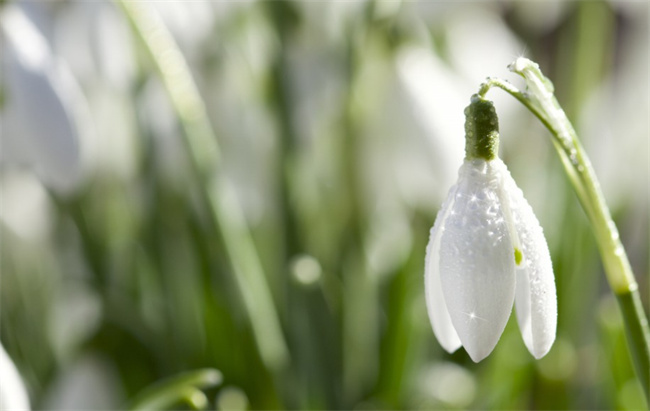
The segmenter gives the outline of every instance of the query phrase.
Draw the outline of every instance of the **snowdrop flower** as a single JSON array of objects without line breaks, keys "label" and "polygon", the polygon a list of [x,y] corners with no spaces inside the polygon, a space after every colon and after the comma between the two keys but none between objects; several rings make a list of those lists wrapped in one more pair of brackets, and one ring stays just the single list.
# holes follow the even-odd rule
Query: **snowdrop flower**
[{"label": "snowdrop flower", "polygon": [[0,411],[8,410],[17,411],[29,410],[30,408],[28,396],[22,380],[13,362],[0,343]]},{"label": "snowdrop flower", "polygon": [[72,191],[80,182],[82,170],[82,136],[88,134],[90,125],[85,99],[75,79],[65,63],[53,54],[46,39],[19,5],[10,4],[0,10],[0,37],[3,41],[3,66],[5,70],[6,102],[0,112],[0,121],[2,125],[0,163],[29,167],[35,171],[47,186],[64,193]]},{"label": "snowdrop flower", "polygon": [[557,315],[556,292],[550,256],[541,226],[504,164],[498,157],[498,121],[492,103],[475,95],[466,111],[466,157],[460,169],[457,183],[451,188],[431,230],[425,265],[425,283],[427,307],[434,333],[443,348],[451,353],[462,345],[475,363],[482,360],[493,350],[505,327],[514,302],[520,330],[526,346],[535,358],[540,358],[548,352],[555,338]]}]

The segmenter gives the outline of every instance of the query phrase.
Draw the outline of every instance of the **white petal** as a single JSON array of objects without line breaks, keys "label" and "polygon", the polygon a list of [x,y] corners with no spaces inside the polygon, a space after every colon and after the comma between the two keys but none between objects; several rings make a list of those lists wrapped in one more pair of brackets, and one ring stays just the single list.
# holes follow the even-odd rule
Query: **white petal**
[{"label": "white petal", "polygon": [[475,362],[482,360],[491,352],[498,341],[509,318],[515,295],[514,251],[499,199],[500,179],[498,168],[483,160],[471,160],[464,163],[459,173],[458,188],[441,238],[440,265],[442,288],[453,325],[465,349]]},{"label": "white petal", "polygon": [[30,409],[29,401],[25,387],[19,373],[11,359],[6,352],[0,343],[0,410],[12,410],[21,411]]},{"label": "white petal", "polygon": [[450,190],[448,196],[444,202],[433,226],[430,232],[430,237],[426,252],[425,265],[425,287],[426,301],[429,318],[435,335],[440,344],[447,352],[451,353],[457,350],[461,346],[461,342],[452,324],[442,290],[440,275],[440,242],[443,231],[444,232],[446,220],[453,205],[457,187],[453,186]]},{"label": "white petal", "polygon": [[13,152],[2,154],[3,161],[11,162],[17,160],[28,162],[48,185],[55,189],[65,192],[72,190],[79,183],[81,168],[80,140],[83,128],[87,126],[89,119],[85,116],[87,107],[79,86],[66,65],[52,55],[46,40],[20,7],[11,6],[6,8],[0,16],[0,30],[6,37],[7,111],[5,120],[13,134],[2,133],[2,143],[15,152],[15,159],[9,157]]},{"label": "white petal", "polygon": [[528,349],[535,358],[541,358],[548,352],[555,339],[557,320],[557,306],[556,291],[550,254],[542,229],[531,207],[524,197],[522,192],[516,185],[505,165],[499,160],[503,168],[504,187],[510,199],[510,206],[515,228],[521,245],[522,257],[521,263],[516,266],[516,310],[519,326],[525,343]]}]

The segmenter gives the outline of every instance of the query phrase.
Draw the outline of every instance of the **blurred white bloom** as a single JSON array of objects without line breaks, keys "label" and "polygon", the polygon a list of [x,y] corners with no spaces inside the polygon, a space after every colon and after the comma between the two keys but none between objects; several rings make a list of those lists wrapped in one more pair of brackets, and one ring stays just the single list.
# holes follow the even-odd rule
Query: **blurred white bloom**
[{"label": "blurred white bloom", "polygon": [[[411,188],[410,192],[404,193],[407,199],[420,204],[437,200],[443,197],[445,188],[453,184],[456,165],[463,155],[462,139],[446,138],[461,132],[462,110],[465,104],[465,97],[471,90],[470,86],[447,67],[434,53],[423,47],[408,47],[398,53],[396,64],[397,76],[405,97],[399,100],[393,96],[390,100],[402,106],[406,105],[411,118],[407,124],[411,124],[412,130],[406,129],[398,141],[403,147],[406,136],[412,135],[421,136],[419,144],[412,144],[417,152],[410,152],[403,164],[395,168],[400,188]],[[413,158],[422,158],[423,151],[426,155],[422,162],[414,162]],[[390,113],[400,113],[395,106]],[[466,89],[466,94],[458,90]],[[423,176],[431,176],[426,181]]]},{"label": "blurred white bloom", "polygon": [[0,411],[17,411],[30,409],[29,399],[24,385],[19,373],[11,359],[6,352],[0,343]]},{"label": "blurred white bloom", "polygon": [[444,137],[459,134],[462,130],[462,110],[466,103],[462,93],[463,81],[447,68],[431,50],[420,46],[408,46],[397,52],[395,61],[386,61],[383,54],[369,47],[366,51],[353,90],[357,120],[361,126],[359,140],[361,144],[359,160],[368,198],[370,227],[366,240],[366,254],[370,271],[379,278],[392,274],[409,257],[412,235],[409,220],[412,209],[426,209],[431,204],[441,202],[449,186],[453,184],[458,164],[463,158],[462,140]]},{"label": "blurred white bloom", "polygon": [[[92,337],[99,327],[101,319],[102,309],[100,299],[93,290],[79,282],[80,283],[60,288],[55,296],[56,302],[50,312],[50,317],[47,321],[51,324],[49,331],[52,349],[58,359],[64,361],[70,358],[74,358],[83,343]],[[69,275],[73,273],[65,273]]]},{"label": "blurred white bloom", "polygon": [[[571,3],[560,1],[551,1],[539,2],[531,1],[529,2],[512,2],[511,4],[515,18],[529,31],[535,33],[540,36],[545,35],[558,27],[570,11],[571,7]],[[615,1],[614,3],[627,3]]]},{"label": "blurred white bloom", "polygon": [[[506,325],[514,302],[516,303],[519,327],[528,350],[537,358],[544,356],[549,350],[554,340],[557,320],[557,301],[551,259],[542,229],[530,206],[517,186],[504,163],[497,157],[487,159],[468,154],[459,172],[458,181],[450,190],[431,231],[425,263],[425,282],[427,307],[434,333],[445,350],[452,353],[462,345],[475,362],[482,360],[493,350]],[[484,130],[472,127],[469,119],[465,130],[471,136]],[[493,125],[496,132],[496,116],[492,110]]]},{"label": "blurred white bloom", "polygon": [[244,391],[237,387],[232,386],[228,386],[219,390],[216,400],[217,409],[220,410],[236,411],[241,410],[247,410],[249,406],[249,401]]},{"label": "blurred white bloom", "polygon": [[[624,35],[621,39],[616,68],[592,91],[582,108],[576,125],[600,182],[605,197],[614,214],[619,209],[624,208],[627,218],[639,221],[630,215],[633,208],[639,209],[642,216],[647,216],[650,183],[647,168],[650,161],[649,139],[650,133],[650,125],[645,114],[650,111],[650,84],[647,80],[650,67],[648,56],[648,40],[650,33],[647,14],[648,4],[643,3],[624,5],[620,2],[612,2],[612,6],[630,15]],[[638,224],[640,231],[645,232],[642,224]],[[625,167],[621,167],[621,162],[624,158]],[[642,254],[647,254],[647,250],[643,250]],[[635,242],[628,242],[631,247]],[[640,244],[640,248],[646,248]]]},{"label": "blurred white bloom", "polygon": [[[124,180],[133,179],[141,153],[136,127],[136,114],[141,103],[133,94],[138,69],[135,57],[136,38],[128,25],[128,21],[117,5],[111,2],[71,2],[61,7],[54,20],[53,50],[68,64],[75,78],[82,86],[87,100],[83,104],[93,121],[92,136],[81,132],[84,164],[88,166],[88,171],[98,177],[108,176]],[[156,115],[157,122],[174,121],[175,117],[163,112]],[[141,99],[147,92],[135,94]]]},{"label": "blurred white bloom", "polygon": [[44,240],[48,238],[52,227],[53,208],[47,192],[41,181],[31,173],[10,171],[6,170],[0,178],[0,222],[17,236],[26,241],[40,246]]},{"label": "blurred white bloom", "polygon": [[0,28],[6,41],[3,56],[5,63],[6,102],[2,112],[2,146],[1,159],[3,163],[26,165],[34,169],[43,181],[53,188],[62,191],[69,191],[77,185],[80,179],[81,163],[80,135],[85,133],[88,124],[85,103],[78,86],[67,67],[53,57],[46,40],[18,6],[9,5],[3,9],[0,18]]},{"label": "blurred white bloom", "polygon": [[85,354],[78,357],[58,374],[50,386],[43,400],[43,409],[52,410],[115,410],[123,407],[124,395],[119,376],[112,362],[97,354]]},{"label": "blurred white bloom", "polygon": [[[509,61],[525,52],[525,46],[508,27],[498,13],[486,2],[481,6],[473,5],[469,7],[458,8],[448,16],[446,38],[449,54],[449,58],[452,66],[473,84],[478,84],[485,79],[487,73],[498,73],[506,70],[502,62]],[[499,107],[503,106],[500,101]],[[511,101],[512,105],[517,104]]]},{"label": "blurred white bloom", "polygon": [[[449,52],[449,62],[453,70],[471,85],[469,93],[473,92],[477,85],[484,81],[487,75],[497,76],[507,73],[506,66],[502,64],[526,53],[526,46],[510,29],[496,8],[494,2],[470,2],[453,10],[445,22],[448,28],[445,35],[446,39],[446,48]],[[521,108],[518,102],[505,93],[492,93],[491,98],[498,108],[499,114],[503,119],[503,135],[514,135],[520,128],[520,115],[517,119],[517,110]],[[463,93],[464,99],[468,93]]]},{"label": "blurred white bloom", "polygon": [[443,403],[451,408],[466,408],[471,405],[476,396],[477,388],[477,379],[475,375],[465,368],[457,364],[450,362],[438,362],[428,366],[422,370],[418,380],[418,390],[425,398],[428,397]]},{"label": "blurred white bloom", "polygon": [[54,29],[53,48],[68,64],[75,77],[82,85],[87,92],[105,83],[117,91],[128,92],[137,74],[137,68],[134,48],[135,42],[127,21],[116,4],[109,2],[70,2],[60,9],[54,21]]},{"label": "blurred white bloom", "polygon": [[366,0],[360,1],[341,1],[327,2],[323,1],[311,2],[298,1],[293,3],[299,12],[304,27],[308,27],[310,31],[316,34],[322,39],[326,39],[326,42],[331,44],[344,43],[349,40],[349,33],[348,29],[361,19],[368,3]]},{"label": "blurred white bloom", "polygon": [[[201,1],[195,2],[164,1],[162,2],[152,2],[150,5],[159,15],[172,34],[183,53],[185,58],[190,62],[200,61],[201,57],[203,53],[202,48],[206,40],[210,39],[210,35],[214,25],[217,14],[215,8],[214,2]],[[221,12],[229,11],[222,6],[219,7]],[[190,67],[196,66],[192,63]]]},{"label": "blurred white bloom", "polygon": [[274,174],[268,171],[273,168],[276,154],[276,140],[274,119],[264,100],[262,91],[266,88],[267,77],[277,45],[272,26],[260,10],[251,10],[247,13],[246,5],[238,3],[241,18],[240,23],[233,27],[219,27],[224,40],[218,47],[218,52],[223,59],[217,68],[205,74],[210,78],[203,93],[207,109],[219,136],[219,143],[223,153],[229,153],[221,158],[220,172],[232,182],[248,222],[252,226],[257,225],[272,208],[270,198],[274,196],[275,185]]}]

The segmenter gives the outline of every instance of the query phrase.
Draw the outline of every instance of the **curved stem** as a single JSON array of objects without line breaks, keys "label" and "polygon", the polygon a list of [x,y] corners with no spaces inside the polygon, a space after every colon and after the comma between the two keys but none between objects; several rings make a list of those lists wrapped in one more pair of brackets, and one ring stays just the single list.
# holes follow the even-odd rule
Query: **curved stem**
[{"label": "curved stem", "polygon": [[624,248],[622,244],[591,163],[572,125],[554,95],[553,85],[541,72],[537,64],[525,58],[519,58],[508,67],[526,80],[527,92],[522,92],[506,81],[495,78],[489,78],[480,87],[478,95],[483,98],[492,86],[501,88],[522,103],[543,123],[553,136],[553,142],[581,204],[586,213],[594,232],[609,284],[619,302],[627,332],[629,350],[646,398],[650,403],[650,331],[646,314],[642,307],[637,283]]}]

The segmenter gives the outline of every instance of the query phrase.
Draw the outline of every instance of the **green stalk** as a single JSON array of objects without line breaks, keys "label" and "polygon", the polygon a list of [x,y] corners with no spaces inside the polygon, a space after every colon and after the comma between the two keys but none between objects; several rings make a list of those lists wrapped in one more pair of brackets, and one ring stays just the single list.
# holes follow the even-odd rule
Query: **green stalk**
[{"label": "green stalk", "polygon": [[605,201],[602,191],[590,161],[572,125],[554,95],[553,85],[542,73],[536,63],[524,58],[519,58],[508,67],[526,80],[527,92],[522,92],[504,80],[489,78],[481,86],[478,94],[482,97],[494,86],[501,88],[517,99],[533,113],[549,130],[553,137],[553,142],[580,202],[591,224],[596,239],[610,287],[616,296],[620,306],[627,333],[627,342],[638,379],[642,385],[646,398],[650,404],[650,331],[646,314],[641,303],[638,286],[617,230]]},{"label": "green stalk", "polygon": [[222,375],[217,369],[201,369],[180,374],[166,379],[149,386],[140,393],[130,406],[130,410],[159,410],[166,409],[183,401],[193,409],[207,409],[208,401],[201,389],[206,388],[210,388],[219,385],[222,381]]},{"label": "green stalk", "polygon": [[211,222],[215,231],[221,234],[228,257],[251,324],[257,345],[264,363],[269,369],[277,371],[285,366],[290,358],[278,316],[261,262],[237,198],[219,178],[220,150],[216,136],[208,118],[205,105],[181,51],[165,25],[148,3],[124,0],[117,0],[135,31],[142,40],[153,60],[166,89],[173,107],[184,130],[184,140],[198,184],[201,203],[210,211]]}]

